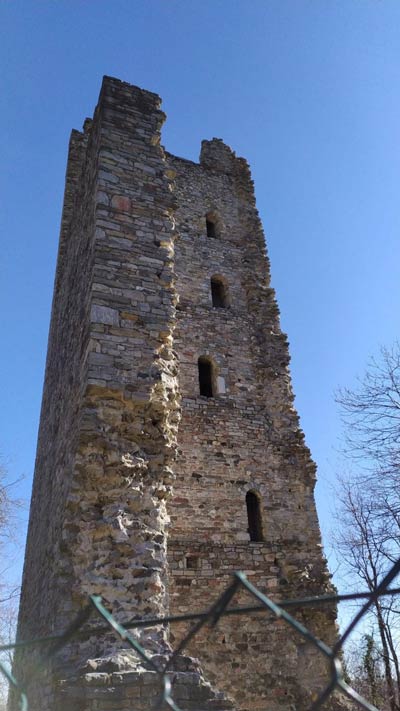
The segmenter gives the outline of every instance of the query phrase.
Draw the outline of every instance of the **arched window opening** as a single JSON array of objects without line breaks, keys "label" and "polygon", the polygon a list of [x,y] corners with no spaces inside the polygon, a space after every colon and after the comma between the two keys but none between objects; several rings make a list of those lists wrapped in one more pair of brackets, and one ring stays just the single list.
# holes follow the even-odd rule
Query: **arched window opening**
[{"label": "arched window opening", "polygon": [[210,216],[206,216],[206,223],[207,237],[211,238],[215,238],[217,236],[216,231],[216,224],[214,219]]},{"label": "arched window opening", "polygon": [[228,291],[225,283],[222,277],[216,275],[211,277],[211,289],[212,301],[213,307],[220,308],[226,308],[229,306]]},{"label": "arched window opening", "polygon": [[248,521],[248,532],[250,536],[250,541],[259,542],[263,541],[262,521],[261,517],[260,502],[259,496],[250,490],[246,495],[246,501]]},{"label": "arched window opening", "polygon": [[220,217],[217,211],[213,210],[209,210],[205,215],[206,229],[207,237],[212,238],[218,238],[221,233],[221,227],[222,225]]},{"label": "arched window opening", "polygon": [[213,368],[212,363],[209,358],[203,356],[198,359],[199,384],[200,390],[200,395],[208,397],[213,397],[214,393],[213,372]]}]

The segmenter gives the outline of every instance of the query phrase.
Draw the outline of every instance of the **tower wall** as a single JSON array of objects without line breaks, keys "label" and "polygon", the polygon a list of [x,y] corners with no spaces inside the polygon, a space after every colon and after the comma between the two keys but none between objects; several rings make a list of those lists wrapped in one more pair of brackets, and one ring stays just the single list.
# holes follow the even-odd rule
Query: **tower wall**
[{"label": "tower wall", "polygon": [[[287,340],[280,330],[277,305],[269,284],[268,263],[248,165],[219,140],[203,142],[200,165],[172,157],[160,147],[160,131],[164,118],[157,95],[105,77],[94,118],[71,137],[63,215],[19,621],[20,640],[64,630],[92,594],[100,594],[117,619],[163,616],[167,611],[191,611],[211,604],[238,568],[263,590],[278,597],[325,591],[328,579],[322,554],[313,496],[315,470],[300,430],[290,385]],[[322,664],[306,652],[281,624],[260,629],[259,619],[245,618],[238,627],[224,618],[212,638],[199,637],[191,650],[202,658],[210,680],[229,693],[237,709],[302,708],[323,672]],[[40,678],[34,673],[39,656],[17,654],[14,674],[25,683],[33,711],[112,711],[147,711],[159,690],[152,674],[111,635],[89,635],[69,642]],[[179,658],[173,671],[177,702],[187,711],[232,708],[225,696],[212,690],[195,661]],[[157,625],[139,636],[149,653],[161,659],[169,655],[168,630]],[[250,543],[245,498],[249,490],[259,497],[263,540]],[[199,395],[198,358],[202,356],[212,362],[214,398]],[[229,292],[229,308],[212,307],[210,277],[220,276]],[[334,634],[333,617],[325,614],[312,618],[315,628],[331,638]],[[213,235],[206,235],[206,216],[215,223]],[[185,630],[173,627],[172,642]],[[277,654],[281,660],[279,674],[276,670]]]},{"label": "tower wall", "polygon": [[[178,235],[175,263],[178,298],[175,344],[180,362],[179,381],[182,398],[182,417],[179,431],[176,491],[169,508],[172,521],[168,546],[171,573],[170,602],[173,613],[206,608],[227,585],[234,570],[244,570],[253,584],[276,599],[325,591],[329,579],[321,553],[320,535],[313,496],[315,471],[294,407],[288,365],[288,343],[280,328],[278,309],[270,281],[263,231],[255,205],[253,186],[247,164],[219,140],[203,142],[200,165],[168,156],[169,165],[174,169],[178,207],[175,215]],[[288,708],[288,704],[305,705],[310,693],[321,683],[325,669],[319,660],[312,661],[297,638],[285,627],[250,616],[243,619],[224,618],[215,633],[196,637],[191,650],[200,657],[210,678],[225,688],[233,689],[234,698],[245,708],[262,709]],[[224,378],[214,397],[201,396],[199,389],[198,357],[209,357],[215,368],[215,379]],[[251,542],[245,495],[250,491],[259,496],[263,541]],[[213,275],[222,277],[228,297],[227,307],[213,307],[211,285]],[[215,236],[207,236],[206,215],[215,219]],[[326,618],[314,619],[314,628],[327,623]],[[184,630],[172,631],[178,639]],[[278,658],[280,673],[275,672]],[[237,602],[247,600],[243,594]]]},{"label": "tower wall", "polygon": [[[166,501],[171,492],[179,411],[176,356],[172,348],[176,296],[173,277],[174,225],[172,217],[175,203],[160,142],[160,129],[164,119],[158,96],[115,80],[105,78],[92,125],[86,122],[88,136],[74,132],[71,143],[63,221],[47,361],[42,414],[24,574],[18,635],[21,640],[64,630],[88,601],[89,594],[100,594],[105,604],[119,620],[160,616],[167,612]],[[147,710],[161,692],[159,680],[112,635],[87,634],[64,647],[39,674],[40,652],[16,655],[15,675],[25,686],[32,711],[84,711],[134,708]],[[174,675],[175,699],[183,697],[188,708],[231,708],[222,695],[218,700],[194,663],[178,658]],[[144,645],[148,653],[161,661],[169,651],[165,627],[146,628]]]},{"label": "tower wall", "polygon": [[[91,124],[87,121],[85,132],[73,131],[70,139],[62,220],[51,319],[32,496],[19,617],[19,628],[24,638],[41,636],[53,629],[56,623],[54,615],[59,606],[58,599],[62,588],[59,565],[62,558],[62,545],[65,506],[72,479],[75,451],[79,430],[79,420],[87,377],[87,350],[89,342],[89,315],[91,298],[91,280],[94,258],[94,203],[92,194],[97,168],[97,136],[91,130]],[[78,273],[86,274],[86,279],[76,279]]]}]

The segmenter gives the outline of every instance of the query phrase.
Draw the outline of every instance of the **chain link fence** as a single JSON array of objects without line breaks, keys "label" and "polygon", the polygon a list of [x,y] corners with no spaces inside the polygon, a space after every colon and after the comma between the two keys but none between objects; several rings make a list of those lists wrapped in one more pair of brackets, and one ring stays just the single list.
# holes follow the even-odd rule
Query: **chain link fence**
[{"label": "chain link fence", "polygon": [[[249,582],[244,573],[240,572],[235,573],[232,581],[208,611],[141,620],[131,620],[122,624],[106,609],[100,596],[91,596],[88,603],[69,627],[61,634],[0,646],[0,652],[25,648],[30,649],[47,648],[34,668],[37,672],[73,638],[90,633],[100,635],[112,630],[125,644],[136,652],[148,668],[157,673],[162,681],[163,690],[156,709],[166,705],[174,711],[181,711],[173,697],[173,689],[170,676],[176,659],[205,624],[215,627],[221,617],[229,615],[244,615],[256,612],[262,612],[276,619],[281,619],[328,660],[330,672],[327,684],[308,711],[318,711],[336,690],[348,697],[360,707],[369,711],[379,711],[346,682],[341,659],[342,648],[349,636],[368,612],[376,599],[385,596],[393,596],[400,593],[400,588],[389,587],[400,571],[400,558],[384,577],[374,591],[341,595],[327,595],[274,602]],[[290,608],[307,608],[358,600],[365,600],[334,646],[330,647],[317,637],[289,613]],[[193,621],[193,625],[189,631],[169,657],[167,663],[160,668],[132,634],[130,630],[189,621]],[[19,711],[29,711],[29,700],[23,687],[4,663],[0,663],[0,670],[16,693],[19,701]],[[256,604],[250,606],[230,607],[230,603],[237,592],[244,589],[255,599]],[[99,616],[106,624],[91,628],[86,626],[93,615]]]}]

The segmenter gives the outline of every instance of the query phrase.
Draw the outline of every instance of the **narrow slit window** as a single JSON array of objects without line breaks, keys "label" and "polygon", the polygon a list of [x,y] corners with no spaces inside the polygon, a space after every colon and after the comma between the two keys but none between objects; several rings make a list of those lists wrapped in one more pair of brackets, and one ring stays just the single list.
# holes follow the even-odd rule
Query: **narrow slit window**
[{"label": "narrow slit window", "polygon": [[213,389],[213,369],[212,364],[210,360],[204,357],[200,357],[198,361],[199,384],[200,390],[200,395],[208,397],[213,397],[214,394]]},{"label": "narrow slit window", "polygon": [[187,556],[186,559],[186,568],[189,569],[196,569],[200,566],[198,566],[199,560],[197,557],[193,556]]},{"label": "narrow slit window", "polygon": [[258,495],[250,490],[246,495],[246,501],[248,521],[248,532],[250,536],[250,541],[259,542],[263,541],[262,521],[261,517],[260,502]]},{"label": "narrow slit window", "polygon": [[215,238],[216,236],[216,228],[215,221],[208,217],[206,217],[206,223],[207,237],[211,238]]},{"label": "narrow slit window", "polygon": [[227,289],[225,284],[222,278],[214,275],[211,279],[211,289],[212,301],[213,307],[218,308],[228,308],[228,298]]}]

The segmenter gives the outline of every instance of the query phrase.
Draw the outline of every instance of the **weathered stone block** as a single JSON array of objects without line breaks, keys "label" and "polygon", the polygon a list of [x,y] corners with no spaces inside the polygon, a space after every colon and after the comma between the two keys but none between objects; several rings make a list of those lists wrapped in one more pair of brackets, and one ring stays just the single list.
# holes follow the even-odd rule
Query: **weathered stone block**
[{"label": "weathered stone block", "polygon": [[91,321],[95,323],[99,323],[112,325],[119,326],[119,314],[117,310],[104,306],[93,304],[91,310]]}]

